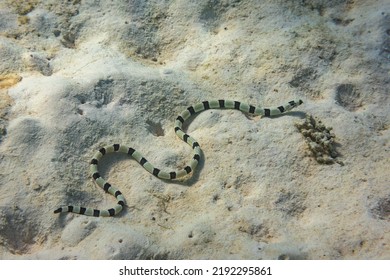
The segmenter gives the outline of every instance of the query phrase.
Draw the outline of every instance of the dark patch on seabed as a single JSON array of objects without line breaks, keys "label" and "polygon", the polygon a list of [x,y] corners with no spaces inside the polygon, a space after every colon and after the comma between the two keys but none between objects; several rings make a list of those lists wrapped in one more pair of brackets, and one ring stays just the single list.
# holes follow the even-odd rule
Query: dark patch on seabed
[{"label": "dark patch on seabed", "polygon": [[382,220],[386,220],[390,221],[390,194],[389,196],[378,199],[376,202],[370,210],[371,214],[376,218]]},{"label": "dark patch on seabed", "polygon": [[351,111],[355,111],[359,109],[362,105],[363,99],[362,101],[362,97],[360,93],[357,89],[355,85],[347,83],[348,84],[341,84],[337,86],[336,91],[335,99],[338,103],[338,104],[346,109],[346,110]]}]

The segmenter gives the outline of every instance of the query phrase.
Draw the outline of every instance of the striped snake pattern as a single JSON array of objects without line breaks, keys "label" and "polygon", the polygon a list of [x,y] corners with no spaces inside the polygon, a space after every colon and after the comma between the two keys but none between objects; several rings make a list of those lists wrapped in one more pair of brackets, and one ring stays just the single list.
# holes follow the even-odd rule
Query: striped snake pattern
[{"label": "striped snake pattern", "polygon": [[102,216],[104,217],[117,215],[125,206],[125,199],[120,191],[102,178],[98,170],[98,164],[105,154],[117,152],[127,154],[132,157],[145,169],[153,175],[161,179],[171,180],[181,178],[189,174],[195,170],[200,160],[200,156],[201,150],[199,144],[194,138],[187,134],[182,129],[183,123],[193,115],[209,109],[235,109],[249,114],[269,117],[279,115],[296,107],[303,103],[302,100],[297,100],[291,101],[284,105],[273,108],[261,108],[237,101],[227,100],[215,100],[211,101],[206,101],[189,107],[180,114],[176,119],[174,129],[177,136],[187,144],[192,147],[194,155],[188,165],[182,169],[177,171],[167,172],[155,167],[134,148],[119,144],[115,144],[106,146],[97,151],[90,162],[90,173],[96,184],[112,195],[117,199],[117,204],[112,208],[105,210],[94,209],[89,207],[75,206],[63,206],[54,211],[54,213],[69,212],[97,217]]}]

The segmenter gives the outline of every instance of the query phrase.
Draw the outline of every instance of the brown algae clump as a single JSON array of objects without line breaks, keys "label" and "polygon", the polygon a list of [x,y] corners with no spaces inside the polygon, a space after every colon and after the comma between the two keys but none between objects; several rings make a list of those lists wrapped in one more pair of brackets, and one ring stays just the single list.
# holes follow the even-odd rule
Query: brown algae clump
[{"label": "brown algae clump", "polygon": [[343,163],[337,159],[339,155],[335,148],[335,134],[331,132],[332,128],[331,127],[327,127],[319,120],[315,118],[311,115],[307,115],[305,120],[302,124],[296,123],[295,125],[305,138],[312,153],[317,162],[321,164],[332,164],[336,162],[343,166]]}]

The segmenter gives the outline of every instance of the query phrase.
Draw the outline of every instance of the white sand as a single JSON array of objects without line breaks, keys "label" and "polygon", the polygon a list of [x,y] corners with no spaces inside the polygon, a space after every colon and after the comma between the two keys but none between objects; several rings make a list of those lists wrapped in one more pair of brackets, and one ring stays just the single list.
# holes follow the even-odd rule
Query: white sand
[{"label": "white sand", "polygon": [[[390,259],[389,123],[390,17],[390,1],[227,1],[149,1],[0,1],[0,259],[359,259]],[[277,118],[248,118],[239,111],[207,111],[195,118],[188,127],[188,133],[198,140],[204,154],[200,167],[188,181],[165,182],[154,177],[123,155],[109,155],[100,166],[102,175],[122,191],[129,207],[115,218],[99,218],[70,214],[53,214],[53,210],[62,205],[73,204],[103,209],[116,204],[115,199],[93,184],[88,175],[89,161],[96,149],[105,144],[121,143],[133,146],[156,166],[176,169],[191,160],[192,150],[177,138],[173,130],[174,119],[186,107],[207,99],[234,99],[260,106],[277,106],[296,98],[304,99],[304,104],[291,113]],[[315,161],[294,123],[302,122],[305,114],[314,115],[333,129],[343,164],[321,165]]]}]

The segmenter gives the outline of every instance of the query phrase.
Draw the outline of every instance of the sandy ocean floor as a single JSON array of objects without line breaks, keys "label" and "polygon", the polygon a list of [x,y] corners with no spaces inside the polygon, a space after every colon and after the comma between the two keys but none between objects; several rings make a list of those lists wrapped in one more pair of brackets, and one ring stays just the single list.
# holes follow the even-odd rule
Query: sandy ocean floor
[{"label": "sandy ocean floor", "polygon": [[[253,1],[228,0],[174,1],[107,1],[1,0],[0,5],[0,259],[390,259],[390,96],[390,2],[386,0],[368,1],[361,0]],[[154,177],[125,155],[107,155],[99,167],[103,177],[119,188],[125,197],[128,207],[117,216],[109,218],[85,216],[71,213],[53,214],[57,207],[70,204],[106,209],[115,205],[116,200],[93,183],[88,173],[90,160],[98,148],[107,144],[122,143],[136,148],[157,167],[168,169],[182,168],[192,157],[192,149],[177,138],[173,129],[176,116],[190,105],[212,99],[232,99],[263,107],[278,106],[294,99],[302,99],[305,103],[284,116],[272,118],[253,117],[234,110],[212,110],[201,113],[189,123],[186,131],[200,143],[203,153],[199,168],[188,180],[164,181]],[[307,115],[326,125],[334,137],[332,163],[324,164],[318,161],[319,152],[296,127],[304,122]]]}]

